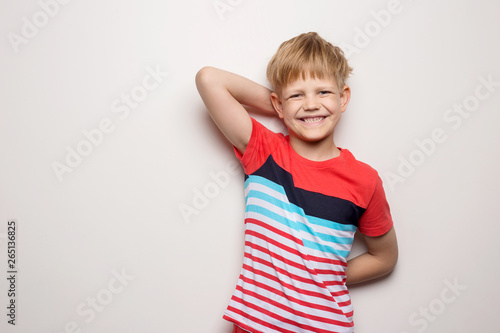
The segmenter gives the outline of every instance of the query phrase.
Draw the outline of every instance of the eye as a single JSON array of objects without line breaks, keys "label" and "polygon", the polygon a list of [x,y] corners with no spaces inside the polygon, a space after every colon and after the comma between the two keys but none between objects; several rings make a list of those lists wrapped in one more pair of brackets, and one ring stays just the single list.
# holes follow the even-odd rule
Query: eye
[{"label": "eye", "polygon": [[321,91],[318,93],[321,95],[326,95],[331,93],[331,91],[325,90]]},{"label": "eye", "polygon": [[301,95],[297,93],[297,94],[290,95],[288,98],[291,99],[295,98],[299,98],[300,96]]}]

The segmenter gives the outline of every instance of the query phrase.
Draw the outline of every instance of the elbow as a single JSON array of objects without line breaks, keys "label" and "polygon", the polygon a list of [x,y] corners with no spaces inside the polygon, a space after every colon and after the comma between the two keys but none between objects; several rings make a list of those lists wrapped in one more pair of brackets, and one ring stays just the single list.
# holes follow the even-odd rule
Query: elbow
[{"label": "elbow", "polygon": [[390,262],[387,268],[387,273],[385,274],[388,274],[392,273],[395,269],[397,265],[397,257],[392,261]]},{"label": "elbow", "polygon": [[378,271],[379,271],[378,275],[380,277],[388,275],[394,271],[396,267],[398,260],[398,250],[397,246],[394,246],[390,249],[388,249],[382,254],[375,255],[375,259],[377,260],[379,268]]},{"label": "elbow", "polygon": [[388,276],[395,270],[397,263],[397,254],[392,256],[379,259],[377,273],[375,273],[373,277],[376,278],[383,278]]},{"label": "elbow", "polygon": [[397,264],[399,255],[399,248],[396,236],[394,229],[390,229],[392,230],[387,234],[385,249],[381,254],[381,258],[384,263],[386,274],[391,273],[395,268]]},{"label": "elbow", "polygon": [[397,264],[399,255],[398,253],[398,249],[396,246],[390,253],[390,255],[386,258],[385,263],[385,274],[383,275],[389,274],[394,271],[395,268]]},{"label": "elbow", "polygon": [[198,71],[195,77],[196,87],[197,85],[198,90],[200,90],[203,86],[207,86],[213,80],[214,74],[216,70],[215,68],[209,66],[205,66]]}]

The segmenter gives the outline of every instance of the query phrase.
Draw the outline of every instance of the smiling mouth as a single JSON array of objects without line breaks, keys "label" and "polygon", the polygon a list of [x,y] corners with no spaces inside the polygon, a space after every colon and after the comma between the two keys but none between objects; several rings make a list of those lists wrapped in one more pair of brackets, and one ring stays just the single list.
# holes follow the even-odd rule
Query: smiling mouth
[{"label": "smiling mouth", "polygon": [[306,123],[309,124],[314,124],[319,123],[327,117],[321,116],[319,117],[314,117],[300,118],[301,121]]}]

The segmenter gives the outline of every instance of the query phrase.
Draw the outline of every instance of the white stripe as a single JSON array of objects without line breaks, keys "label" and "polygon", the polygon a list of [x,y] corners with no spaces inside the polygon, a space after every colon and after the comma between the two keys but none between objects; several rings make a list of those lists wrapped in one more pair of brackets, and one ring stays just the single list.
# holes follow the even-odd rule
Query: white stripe
[{"label": "white stripe", "polygon": [[[253,272],[243,270],[242,272],[245,277],[284,292],[285,294],[298,299],[302,301],[324,306],[329,308],[331,310],[325,310],[312,308],[290,301],[285,297],[271,292],[266,289],[256,286],[250,283],[242,282],[244,283],[237,283],[242,286],[245,290],[249,290],[258,294],[264,296],[296,310],[309,314],[340,321],[346,321],[346,316],[341,314],[334,313],[333,309],[346,312],[351,312],[345,310],[345,307],[341,308],[335,303],[322,298],[309,295],[302,294],[281,285],[277,282],[269,279],[260,275],[253,274]],[[267,267],[257,268],[265,271]]]},{"label": "white stripe", "polygon": [[[277,315],[301,324],[311,326],[317,329],[329,330],[333,332],[352,332],[352,328],[346,328],[344,327],[312,320],[292,314],[292,313],[275,306],[270,305],[266,305],[266,310],[267,310]],[[267,315],[245,307],[244,305],[238,302],[232,301],[232,306],[241,310],[268,323],[275,325],[281,328],[287,329],[299,333],[317,333],[315,329],[311,330],[300,328],[294,325],[280,321],[279,320]],[[243,299],[247,302],[254,304],[261,304],[261,301],[249,295],[244,295],[237,289],[234,294],[235,296]],[[275,331],[265,327],[264,332]]]},{"label": "white stripe", "polygon": [[279,186],[282,190],[282,192],[275,191],[275,190],[269,187],[259,183],[255,182],[249,182],[247,187],[245,189],[245,196],[248,196],[249,191],[252,190],[258,191],[264,193],[265,193],[277,199],[286,203],[289,203],[288,197],[286,195],[282,186],[278,184],[275,185]]},{"label": "white stripe", "polygon": [[[244,276],[258,281],[264,283],[277,289],[285,292],[291,296],[301,299],[305,300],[312,303],[321,304],[327,306],[332,306],[331,302],[323,298],[318,297],[310,295],[304,295],[297,292],[292,289],[285,287],[275,281],[259,275],[259,277],[257,280],[256,275],[248,271],[244,270],[242,272]],[[291,285],[299,289],[307,291],[311,291],[319,293],[331,298],[331,296],[326,290],[322,289],[318,289],[317,286],[302,282],[294,280],[285,275],[281,275],[280,273],[274,273],[275,271],[271,268],[263,264],[258,263],[254,263],[255,268],[271,275],[276,276],[284,283]],[[250,265],[251,259],[245,258],[243,263]]]},{"label": "white stripe", "polygon": [[[233,312],[229,310],[226,310],[225,314],[230,317],[235,319],[235,320],[245,324],[259,331],[269,333],[280,333],[280,332],[262,325],[261,325],[246,318],[237,313]],[[239,309],[246,312],[246,308],[241,308],[244,306],[239,303],[233,303],[235,304],[230,304],[234,307]],[[253,312],[252,315],[256,315]]]},{"label": "white stripe", "polygon": [[[300,207],[290,203],[284,192],[277,191],[265,185],[249,181],[245,189],[246,204],[265,209],[287,220],[285,224],[265,215],[266,211],[258,212],[248,211],[244,214],[246,219],[255,219],[297,239],[300,243],[295,242],[264,227],[247,221],[246,228],[273,240],[302,254],[346,262],[346,258],[332,253],[304,247],[301,240],[305,240],[341,251],[350,252],[355,231],[346,230],[347,226],[315,217],[308,217]],[[337,281],[341,282],[345,275],[325,274],[315,274],[315,270],[336,271],[344,272],[346,267],[332,263],[309,260],[247,233],[244,239],[249,243],[261,246],[274,255],[278,255],[292,262],[297,263],[308,268],[311,272],[287,264],[247,245],[244,252],[264,260],[273,266],[300,277],[317,282],[317,284],[309,284],[292,279],[288,275],[277,272],[274,268],[255,262],[248,258],[244,258],[244,264],[276,277],[281,281],[302,290],[315,292],[330,297],[332,301],[315,296],[306,295],[284,286],[275,281],[254,273],[243,268],[240,273],[245,277],[284,292],[288,296],[319,305],[336,308],[347,313],[352,312],[352,304],[342,307],[338,306],[338,302],[348,302],[350,298],[349,294],[335,297],[331,294],[347,290],[343,284],[322,287],[324,281]],[[243,289],[271,299],[292,309],[303,313],[348,323],[353,319],[332,312],[308,307],[290,301],[285,297],[278,295],[249,283],[239,280],[238,283]],[[353,329],[326,323],[314,321],[298,316],[280,308],[263,302],[247,294],[243,295],[236,289],[233,295],[281,316],[309,326],[342,333],[352,333]],[[231,300],[230,306],[284,329],[299,333],[316,333],[317,329],[312,331],[300,329],[293,325],[286,324],[261,313],[246,307],[238,302]],[[279,332],[255,323],[250,323],[248,319],[228,310],[225,313],[230,317],[242,322],[255,329],[268,333]],[[279,201],[275,204],[262,199],[249,191],[261,192]],[[338,243],[334,240],[322,239],[320,234],[336,237],[346,238],[347,244]],[[281,185],[276,184],[278,189],[282,189]]]},{"label": "white stripe", "polygon": [[[269,222],[273,221],[272,226],[285,226],[286,228],[281,227],[280,229],[291,234],[300,239],[304,239],[327,246],[331,247],[337,250],[346,251],[350,251],[352,243],[346,244],[341,244],[331,241],[321,239],[317,234],[320,233],[335,237],[353,237],[354,233],[350,232],[341,231],[334,229],[328,229],[318,225],[310,224],[306,218],[296,213],[292,213],[282,208],[259,198],[253,197],[249,197],[247,201],[247,205],[253,205],[264,208],[286,219],[291,220],[288,222],[294,226],[291,229],[282,223],[267,217]],[[303,224],[311,231],[297,230],[295,229],[302,227],[294,224]],[[327,252],[323,252],[323,256],[330,257],[335,254]],[[246,217],[251,217],[255,212],[246,212]]]},{"label": "white stripe", "polygon": [[[328,297],[332,297],[332,294],[346,290],[344,285],[338,285],[326,286],[326,288],[322,288],[321,285],[323,281],[320,276],[312,275],[301,269],[289,266],[278,260],[273,258],[267,254],[252,249],[247,246],[244,251],[254,256],[272,264],[273,266],[300,277],[317,282],[318,284],[309,283],[294,279],[285,273],[285,274],[278,272],[273,268],[261,263],[255,262],[249,258],[244,257],[244,263],[250,266],[263,271],[273,276],[275,276],[282,282],[293,286],[301,290],[310,291],[322,294]],[[302,295],[305,297],[311,297],[310,302],[317,303],[320,298],[315,296],[310,296]],[[347,293],[347,299],[343,296],[343,301],[350,299]],[[251,273],[249,273],[244,275],[251,278]],[[270,279],[268,283],[273,283]]]},{"label": "white stripe", "polygon": [[[225,315],[230,317],[231,318],[235,319],[235,321],[240,322],[246,325],[262,332],[271,333],[278,333],[280,332],[270,328],[266,327],[268,326],[263,326],[255,322],[250,320],[250,319],[230,310],[226,310]],[[230,305],[245,312],[246,313],[247,311],[245,307],[241,304],[236,302],[231,301]],[[252,315],[256,315],[253,312]]]},{"label": "white stripe", "polygon": [[[289,265],[260,251],[246,246],[245,251],[256,257],[261,258],[284,270],[301,277],[313,280],[319,283],[325,282],[324,274],[312,274],[306,270]],[[299,256],[282,249],[260,238],[247,234],[246,240],[253,244],[261,246],[267,249],[272,253],[283,257],[293,262],[297,263],[306,267],[313,271],[317,266],[317,262],[305,261]],[[294,248],[298,246],[295,242],[274,233],[272,236],[268,236],[280,243],[288,246]],[[253,224],[247,225],[248,230],[251,230],[264,235],[267,231],[267,229],[261,226]],[[332,285],[327,287],[330,292],[344,289],[339,289],[340,286]],[[312,289],[310,284],[303,284],[309,286],[303,288],[307,290],[318,290],[318,286]],[[327,266],[324,268],[333,270],[339,268],[335,265],[331,265],[330,267]],[[287,276],[283,276],[286,282],[290,283]],[[328,279],[339,279],[334,276]],[[279,274],[280,278],[284,275]]]},{"label": "white stripe", "polygon": [[[304,270],[287,264],[276,258],[274,258],[269,255],[258,250],[246,247],[244,250],[253,256],[264,260],[270,263],[276,267],[295,275],[303,278],[312,280],[317,282],[321,282],[317,276],[312,275],[308,272]],[[277,276],[285,282],[295,285],[298,283],[302,284],[301,288],[308,290],[312,290],[317,291],[318,287],[311,284],[295,281],[291,281],[289,277],[280,273],[276,272]],[[275,254],[280,255],[286,258],[285,253],[276,251],[282,251],[281,249],[269,244],[265,241],[260,239],[256,239],[252,242],[257,245],[264,246],[269,245],[270,252]],[[272,270],[268,272],[272,273]]]},{"label": "white stripe", "polygon": [[[254,223],[247,221],[246,226],[247,231],[255,231],[265,236],[274,240],[278,241],[285,246],[295,249],[300,252],[303,246],[293,240],[274,232],[263,226],[258,225]],[[287,226],[280,224],[275,224],[274,220],[271,219],[264,215],[254,212],[248,214],[249,218],[253,219],[258,220],[284,233],[289,235],[288,228]],[[302,259],[298,256],[291,254],[296,258],[291,260],[297,260],[301,261]],[[300,239],[297,240],[300,241]]]},{"label": "white stripe", "polygon": [[[245,195],[248,200],[255,197],[248,197],[249,191],[252,190],[267,194],[280,201],[284,203],[285,207],[289,205],[294,207],[295,209],[290,208],[290,211],[295,215],[301,218],[296,220],[308,224],[316,231],[321,233],[330,234],[334,235],[339,237],[352,238],[354,235],[354,231],[342,230],[342,225],[336,222],[315,217],[315,218],[311,220],[319,220],[324,221],[327,225],[331,225],[331,227],[326,227],[307,220],[307,216],[301,207],[295,205],[289,202],[288,197],[284,194],[276,191],[264,185],[257,183],[250,183],[245,190]],[[299,210],[299,214],[298,215],[294,209]],[[339,224],[339,229],[334,227]],[[336,232],[332,234],[332,231]]]}]

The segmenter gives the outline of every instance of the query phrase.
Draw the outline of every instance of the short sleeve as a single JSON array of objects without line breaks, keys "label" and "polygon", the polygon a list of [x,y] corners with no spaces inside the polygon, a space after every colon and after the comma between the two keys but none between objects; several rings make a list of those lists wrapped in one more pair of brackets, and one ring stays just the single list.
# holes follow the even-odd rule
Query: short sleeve
[{"label": "short sleeve", "polygon": [[376,174],[377,178],[374,191],[372,196],[365,211],[361,217],[359,223],[359,228],[360,232],[368,236],[374,237],[383,235],[391,229],[393,225],[392,217],[390,212],[390,208],[385,195],[381,178]]},{"label": "short sleeve", "polygon": [[242,154],[233,146],[234,151],[236,156],[242,164],[244,170],[247,175],[251,174],[261,166],[284,139],[283,133],[274,133],[252,117],[252,133],[244,154]]}]

